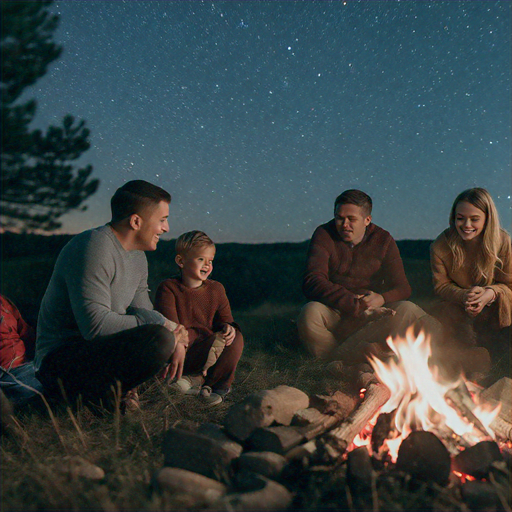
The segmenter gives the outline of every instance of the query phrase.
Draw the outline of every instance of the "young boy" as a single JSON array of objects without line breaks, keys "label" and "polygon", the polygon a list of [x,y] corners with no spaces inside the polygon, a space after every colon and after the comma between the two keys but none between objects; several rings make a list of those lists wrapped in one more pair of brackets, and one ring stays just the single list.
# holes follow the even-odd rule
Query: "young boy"
[{"label": "young boy", "polygon": [[170,320],[185,326],[189,335],[189,342],[184,365],[184,377],[176,381],[174,387],[188,394],[196,395],[206,404],[212,406],[221,403],[228,392],[233,381],[237,364],[241,356],[244,344],[243,337],[238,326],[233,319],[228,299],[221,283],[208,279],[213,269],[213,261],[216,249],[214,243],[203,231],[192,231],[182,234],[176,241],[176,261],[181,271],[180,276],[163,281],[157,289],[155,308]]}]

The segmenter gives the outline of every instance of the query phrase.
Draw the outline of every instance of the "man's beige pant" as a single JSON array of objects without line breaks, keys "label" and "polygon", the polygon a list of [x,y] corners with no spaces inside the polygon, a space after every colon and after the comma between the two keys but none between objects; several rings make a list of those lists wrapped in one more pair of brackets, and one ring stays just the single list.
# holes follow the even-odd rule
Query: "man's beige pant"
[{"label": "man's beige pant", "polygon": [[[318,302],[309,302],[302,308],[297,321],[299,336],[301,340],[312,355],[325,360],[342,359],[349,363],[361,362],[365,360],[366,347],[370,344],[379,343],[383,344],[388,336],[404,335],[408,327],[412,325],[418,325],[418,321],[432,320],[434,324],[438,323],[418,306],[408,301],[400,301],[384,305],[396,311],[394,316],[385,317],[372,322],[366,323],[361,319],[355,319],[348,317],[342,317],[340,313]],[[434,329],[438,329],[438,325],[434,325]]]}]

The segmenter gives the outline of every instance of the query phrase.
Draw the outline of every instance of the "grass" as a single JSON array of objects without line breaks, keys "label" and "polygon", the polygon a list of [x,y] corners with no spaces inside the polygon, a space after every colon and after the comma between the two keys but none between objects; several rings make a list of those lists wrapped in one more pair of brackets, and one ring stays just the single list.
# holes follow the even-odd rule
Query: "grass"
[{"label": "grass", "polygon": [[[2,480],[1,485],[1,511],[61,510],[66,511],[173,511],[192,510],[182,496],[164,497],[151,491],[151,476],[163,465],[162,440],[167,428],[180,425],[186,428],[205,422],[221,423],[228,408],[255,390],[270,389],[282,384],[298,387],[308,393],[324,392],[339,387],[339,383],[324,377],[320,364],[309,358],[298,346],[294,320],[299,310],[298,306],[269,303],[235,315],[246,333],[246,349],[239,364],[235,386],[225,403],[207,410],[195,398],[177,394],[156,380],[151,381],[140,389],[142,409],[121,417],[119,411],[103,416],[94,415],[87,407],[80,407],[73,412],[64,405],[54,410],[54,418],[31,409],[18,415],[14,435],[1,437]],[[465,511],[457,486],[445,489],[414,485],[405,476],[382,476],[372,492],[361,496],[351,496],[345,481],[345,465],[294,474],[289,483],[295,494],[293,510],[337,510],[358,511],[375,509],[403,511],[424,510]],[[66,460],[77,455],[105,470],[105,479],[96,482],[65,472]]]},{"label": "grass", "polygon": [[[232,392],[224,404],[206,410],[196,399],[176,394],[155,380],[149,382],[139,390],[142,406],[141,410],[122,416],[117,412],[101,416],[95,415],[85,406],[72,411],[64,406],[52,409],[53,418],[47,413],[30,409],[17,414],[14,436],[2,436],[0,448],[2,474],[0,511],[58,510],[63,511],[180,511],[193,509],[179,496],[164,498],[150,491],[152,474],[163,466],[162,442],[164,433],[172,426],[188,426],[206,422],[221,423],[228,408],[255,390],[270,389],[282,384],[294,386],[310,394],[339,389],[339,382],[326,378],[321,365],[308,357],[298,343],[295,320],[303,300],[300,289],[300,278],[305,257],[306,244],[276,244],[263,247],[225,245],[219,246],[215,278],[224,283],[235,312],[234,316],[243,329],[246,344]],[[373,491],[365,496],[352,496],[346,489],[345,464],[335,467],[297,473],[289,483],[295,494],[293,510],[395,510],[400,511],[427,510],[452,511],[467,510],[461,501],[456,487],[441,489],[414,486],[405,477],[383,476]],[[2,265],[2,293],[14,300],[26,318],[33,323],[37,317],[37,309],[51,274],[56,252],[34,255],[30,247],[26,254],[5,258]],[[428,308],[432,297],[428,261],[412,252],[404,261],[408,277],[414,290],[413,301]],[[149,262],[152,290],[160,280],[169,275],[169,263],[173,256],[171,247],[163,245],[159,254],[150,254]],[[81,457],[105,470],[105,478],[95,482],[66,471],[70,457]]]}]

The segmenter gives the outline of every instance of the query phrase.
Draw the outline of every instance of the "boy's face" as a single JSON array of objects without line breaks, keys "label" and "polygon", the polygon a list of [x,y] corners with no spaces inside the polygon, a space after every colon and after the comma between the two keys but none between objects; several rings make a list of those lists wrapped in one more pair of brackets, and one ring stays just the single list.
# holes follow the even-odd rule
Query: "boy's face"
[{"label": "boy's face", "polygon": [[196,287],[200,286],[210,275],[213,269],[213,262],[215,255],[215,246],[211,245],[209,246],[205,246],[193,248],[186,253],[186,255],[176,255],[176,261],[181,270],[183,283],[187,286]]}]

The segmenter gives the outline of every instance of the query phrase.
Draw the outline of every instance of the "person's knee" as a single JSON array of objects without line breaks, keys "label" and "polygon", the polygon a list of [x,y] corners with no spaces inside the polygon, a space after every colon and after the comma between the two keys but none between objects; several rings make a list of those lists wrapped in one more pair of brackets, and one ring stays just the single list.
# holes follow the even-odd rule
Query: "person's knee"
[{"label": "person's knee", "polygon": [[303,306],[297,319],[297,327],[299,332],[299,336],[303,341],[313,327],[315,330],[319,326],[325,326],[324,314],[326,306],[318,302],[309,302]]},{"label": "person's knee", "polygon": [[413,322],[421,318],[427,314],[422,308],[412,302],[408,301],[400,301],[396,303],[391,307],[396,311],[396,314],[405,317],[410,318]]},{"label": "person's knee", "polygon": [[304,305],[299,314],[297,321],[298,336],[300,340],[313,357],[321,358],[325,358],[330,351],[334,346],[333,336],[327,327],[326,313],[328,313],[328,308],[323,303],[313,301]]},{"label": "person's knee", "polygon": [[173,333],[163,326],[155,324],[152,324],[145,326],[146,334],[151,341],[150,345],[153,349],[154,357],[163,364],[167,362],[173,353],[176,345]]}]

